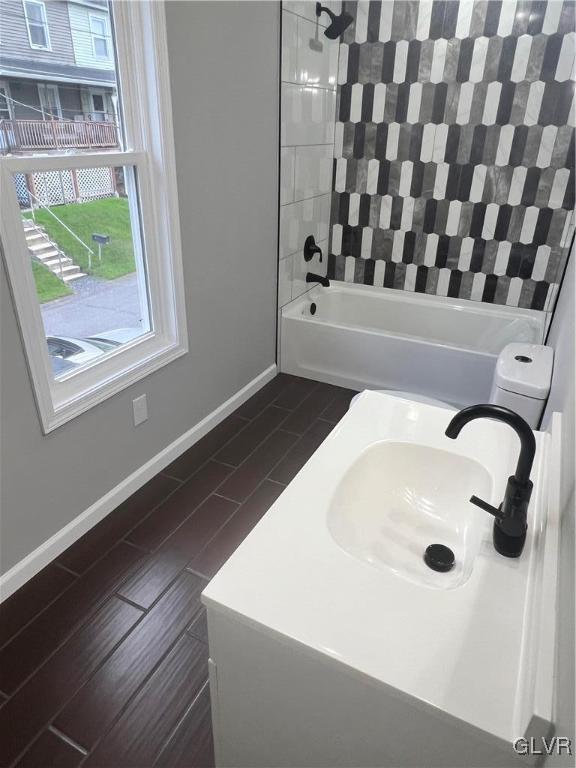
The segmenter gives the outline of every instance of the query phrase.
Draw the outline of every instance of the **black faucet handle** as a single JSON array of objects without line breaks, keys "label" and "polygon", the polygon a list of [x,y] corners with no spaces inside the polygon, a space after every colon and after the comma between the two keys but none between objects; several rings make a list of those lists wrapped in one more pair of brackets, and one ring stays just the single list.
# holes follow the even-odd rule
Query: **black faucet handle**
[{"label": "black faucet handle", "polygon": [[502,519],[503,515],[501,509],[495,507],[491,505],[485,501],[474,495],[471,495],[470,502],[485,511],[491,514],[498,519]]},{"label": "black faucet handle", "polygon": [[316,243],[313,235],[309,235],[306,239],[304,245],[303,253],[305,261],[307,262],[311,260],[316,253],[320,255],[319,261],[322,262],[322,252],[320,248]]},{"label": "black faucet handle", "polygon": [[[479,498],[473,495],[469,501],[495,517],[494,529],[495,545],[501,531],[506,537],[510,537],[514,539],[520,538],[525,539],[527,527],[525,513],[508,514],[501,508],[496,508]],[[508,556],[516,556],[521,553],[522,546],[516,554],[510,555],[508,551],[504,551],[497,546],[499,552]]]}]

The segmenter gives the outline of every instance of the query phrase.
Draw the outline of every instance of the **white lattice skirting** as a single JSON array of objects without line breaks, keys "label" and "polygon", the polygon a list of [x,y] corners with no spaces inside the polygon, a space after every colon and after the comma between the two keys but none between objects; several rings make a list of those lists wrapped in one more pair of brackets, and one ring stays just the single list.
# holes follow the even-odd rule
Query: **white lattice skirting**
[{"label": "white lattice skirting", "polygon": [[113,168],[91,168],[87,169],[35,172],[27,175],[19,174],[15,177],[17,193],[20,204],[26,206],[30,204],[29,190],[34,196],[31,200],[47,206],[57,205],[74,202],[82,202],[95,199],[110,197],[116,195],[116,188],[114,172]]}]

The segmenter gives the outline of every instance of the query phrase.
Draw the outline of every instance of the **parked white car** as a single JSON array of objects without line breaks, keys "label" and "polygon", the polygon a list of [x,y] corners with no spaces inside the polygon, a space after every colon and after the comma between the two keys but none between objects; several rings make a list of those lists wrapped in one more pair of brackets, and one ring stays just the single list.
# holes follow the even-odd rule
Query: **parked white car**
[{"label": "parked white car", "polygon": [[47,336],[48,351],[52,362],[53,373],[56,376],[74,368],[79,367],[143,334],[141,328],[121,328],[85,338],[79,338],[63,336]]}]

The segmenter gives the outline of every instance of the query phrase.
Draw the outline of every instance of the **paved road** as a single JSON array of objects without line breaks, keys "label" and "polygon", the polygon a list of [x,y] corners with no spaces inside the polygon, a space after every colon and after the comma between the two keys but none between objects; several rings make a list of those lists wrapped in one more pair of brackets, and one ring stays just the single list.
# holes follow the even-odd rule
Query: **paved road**
[{"label": "paved road", "polygon": [[136,274],[131,274],[114,280],[103,280],[91,277],[80,278],[71,285],[75,293],[71,296],[43,304],[41,308],[46,334],[53,335],[79,337],[88,336],[119,328],[141,328],[141,314]]}]

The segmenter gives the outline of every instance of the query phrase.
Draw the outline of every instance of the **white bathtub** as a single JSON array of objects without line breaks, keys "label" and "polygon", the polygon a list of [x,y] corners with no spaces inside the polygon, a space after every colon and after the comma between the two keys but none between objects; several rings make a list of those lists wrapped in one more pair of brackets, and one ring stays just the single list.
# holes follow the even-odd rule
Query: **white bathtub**
[{"label": "white bathtub", "polygon": [[[535,311],[332,281],[329,288],[317,287],[283,308],[281,323],[281,371],[355,389],[380,388],[408,391],[442,400],[459,406],[488,401],[496,357],[509,342],[520,341],[543,343],[546,313]],[[311,311],[313,302],[316,306],[315,315]]]}]

